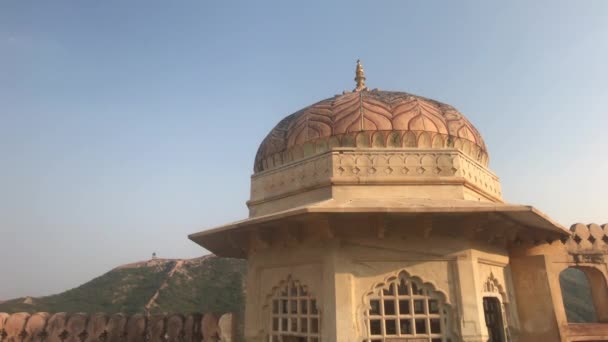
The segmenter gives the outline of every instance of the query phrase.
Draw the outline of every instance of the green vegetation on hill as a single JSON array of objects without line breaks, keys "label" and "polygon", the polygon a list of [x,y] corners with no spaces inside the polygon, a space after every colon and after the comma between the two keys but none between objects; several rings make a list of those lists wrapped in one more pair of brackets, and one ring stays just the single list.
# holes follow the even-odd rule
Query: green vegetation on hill
[{"label": "green vegetation on hill", "polygon": [[76,288],[54,295],[36,298],[18,298],[0,303],[0,312],[35,312],[39,311],[54,312],[97,312],[116,313],[121,312],[130,314],[145,311],[145,307],[153,298],[158,290],[158,294],[150,308],[151,312],[181,313],[196,312],[212,312],[216,313],[237,312],[244,306],[242,284],[246,267],[243,260],[219,258],[214,256],[208,256],[184,261],[159,259],[118,267]]},{"label": "green vegetation on hill", "polygon": [[167,288],[163,289],[156,301],[159,310],[166,312],[211,312],[220,313],[241,311],[244,306],[243,277],[246,271],[245,261],[237,259],[219,258],[215,257],[202,261],[205,266],[199,262],[185,263],[181,272],[177,272],[169,279]]},{"label": "green vegetation on hill", "polygon": [[0,311],[11,312],[23,311],[28,312],[40,311],[53,312],[123,312],[128,313],[141,312],[145,303],[149,300],[165,279],[168,272],[176,262],[172,261],[147,267],[115,269],[76,288],[54,295],[31,299],[31,304],[22,298],[6,301],[0,305]]}]

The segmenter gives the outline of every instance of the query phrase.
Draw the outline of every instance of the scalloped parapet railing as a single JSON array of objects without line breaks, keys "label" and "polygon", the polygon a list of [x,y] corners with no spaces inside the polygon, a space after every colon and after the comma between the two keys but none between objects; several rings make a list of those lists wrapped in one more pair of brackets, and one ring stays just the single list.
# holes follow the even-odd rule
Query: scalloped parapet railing
[{"label": "scalloped parapet railing", "polygon": [[250,206],[263,202],[334,184],[423,184],[427,185],[431,182],[442,184],[464,181],[467,186],[492,201],[502,202],[502,191],[498,177],[488,169],[457,149],[370,149],[336,148],[325,153],[291,163],[266,171],[260,172],[252,176]]},{"label": "scalloped parapet railing", "polygon": [[597,224],[589,224],[587,225],[579,223],[570,226],[571,236],[563,242],[569,254],[580,255],[586,255],[590,257],[594,255],[599,257],[603,255],[608,255],[608,224],[599,225]]},{"label": "scalloped parapet railing", "polygon": [[45,312],[32,313],[21,313],[11,314],[0,313],[0,342],[172,342],[232,342],[235,331],[234,314],[225,314],[220,317],[210,314],[190,314],[186,315],[176,314],[155,314],[147,316],[142,314],[135,315],[94,313],[93,314],[77,313],[73,314],[61,313],[50,314]]}]

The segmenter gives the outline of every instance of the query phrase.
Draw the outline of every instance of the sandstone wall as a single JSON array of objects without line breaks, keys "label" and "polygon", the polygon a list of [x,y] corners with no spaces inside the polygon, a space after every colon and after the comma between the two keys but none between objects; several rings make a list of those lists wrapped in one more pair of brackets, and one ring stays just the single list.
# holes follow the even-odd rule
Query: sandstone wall
[{"label": "sandstone wall", "polygon": [[43,312],[33,314],[25,313],[18,313],[12,314],[0,313],[0,342],[213,342],[231,342],[234,335],[234,327],[233,314],[225,314],[218,318],[211,314],[191,314],[187,315],[175,314],[168,315],[160,314],[145,316],[141,314],[130,315],[118,314],[108,315],[101,313],[86,314],[82,313],[71,314],[61,313],[50,314]]},{"label": "sandstone wall", "polygon": [[[520,338],[521,342],[552,341],[608,341],[608,269],[608,224],[603,225],[578,223],[570,226],[570,235],[562,238],[561,242],[550,240],[544,241],[537,237],[519,242],[519,246],[511,247],[510,263],[519,311],[519,318],[523,322]],[[560,273],[571,267],[576,268],[586,274],[598,323],[569,323],[567,319],[560,280]]]}]

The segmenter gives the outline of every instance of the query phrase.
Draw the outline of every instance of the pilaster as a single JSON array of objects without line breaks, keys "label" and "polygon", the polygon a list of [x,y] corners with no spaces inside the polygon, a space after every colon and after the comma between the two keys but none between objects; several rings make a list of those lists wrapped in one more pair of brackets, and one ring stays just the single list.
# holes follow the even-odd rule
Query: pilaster
[{"label": "pilaster", "polygon": [[478,270],[477,261],[470,249],[462,253],[456,261],[457,265],[459,284],[458,294],[460,300],[458,325],[460,325],[460,333],[463,342],[484,342],[488,340],[489,336],[485,324],[485,320],[481,295],[481,281]]},{"label": "pilaster", "polygon": [[324,288],[326,301],[323,304],[323,324],[324,330],[322,331],[323,341],[349,342],[357,340],[357,330],[355,324],[355,310],[354,306],[355,300],[353,294],[353,276],[345,270],[345,266],[348,262],[340,252],[339,247],[339,242],[336,241],[327,255],[324,264]]}]

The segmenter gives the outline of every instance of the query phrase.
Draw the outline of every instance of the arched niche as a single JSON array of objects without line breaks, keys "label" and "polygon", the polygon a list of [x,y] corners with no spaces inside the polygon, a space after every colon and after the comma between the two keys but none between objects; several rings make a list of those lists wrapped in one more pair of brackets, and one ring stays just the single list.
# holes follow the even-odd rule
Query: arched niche
[{"label": "arched niche", "polygon": [[482,305],[484,312],[485,325],[488,330],[489,342],[510,340],[508,327],[509,325],[508,319],[509,315],[509,299],[504,287],[492,272],[482,284]]},{"label": "arched niche", "polygon": [[566,269],[560,273],[559,278],[565,312],[569,323],[595,323],[597,322],[608,323],[608,288],[604,274],[599,270],[593,267],[585,266],[574,266]]}]

